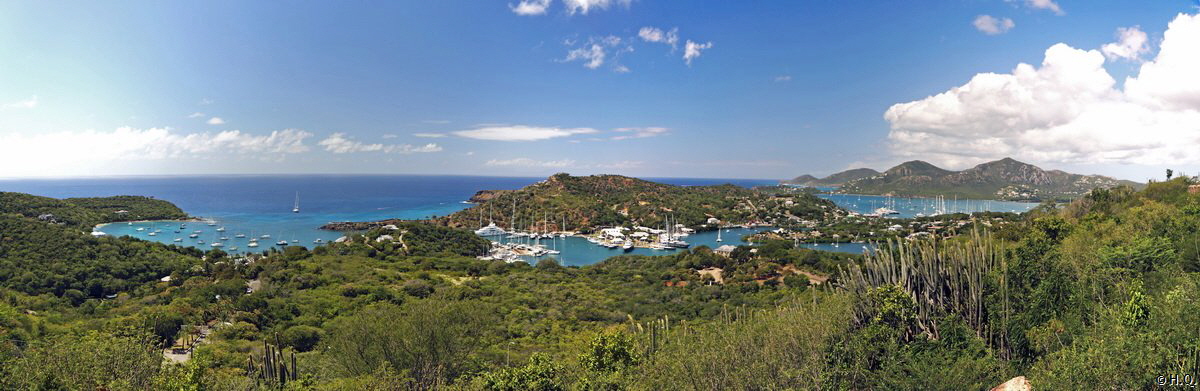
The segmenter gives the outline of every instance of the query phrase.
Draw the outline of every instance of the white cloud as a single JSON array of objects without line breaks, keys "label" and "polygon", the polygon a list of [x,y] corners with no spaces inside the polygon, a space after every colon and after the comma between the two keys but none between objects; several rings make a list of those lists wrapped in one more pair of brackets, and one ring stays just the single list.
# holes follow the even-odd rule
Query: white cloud
[{"label": "white cloud", "polygon": [[550,4],[550,0],[523,0],[515,5],[510,5],[510,9],[515,13],[519,15],[531,16],[536,15],[542,15],[546,14]]},{"label": "white cloud", "polygon": [[488,166],[507,166],[530,167],[544,167],[559,168],[568,167],[574,165],[576,161],[569,159],[551,161],[541,161],[528,158],[516,158],[504,160],[492,159],[484,164]]},{"label": "white cloud", "polygon": [[671,30],[667,31],[657,28],[648,26],[640,29],[638,34],[641,39],[647,42],[662,43],[672,46],[672,48],[676,47],[679,40],[678,32],[678,28],[672,28]]},{"label": "white cloud", "polygon": [[207,121],[206,123],[210,125],[221,125],[225,124],[225,122],[222,118],[218,117],[213,117],[208,120]]},{"label": "white cloud", "polygon": [[443,151],[440,146],[432,143],[421,146],[415,146],[408,144],[392,144],[388,145],[376,143],[374,144],[368,144],[353,140],[349,138],[342,132],[332,134],[325,139],[317,143],[327,151],[337,154],[361,152],[376,152],[406,154],[436,152]]},{"label": "white cloud", "polygon": [[611,140],[617,141],[620,140],[636,138],[646,138],[664,135],[668,134],[669,130],[668,128],[660,127],[634,127],[630,128],[619,128],[614,130],[624,134],[612,137]]},{"label": "white cloud", "polygon": [[[605,64],[611,52],[613,55],[614,60],[613,71],[620,73],[625,73],[629,72],[629,68],[615,63],[615,59],[623,53],[633,51],[633,47],[619,37],[611,35],[599,37],[590,37],[584,45],[569,50],[565,59],[560,60],[563,62],[570,62],[579,61],[583,62],[585,68],[596,69]],[[563,45],[574,46],[576,42],[572,40],[565,40]]]},{"label": "white cloud", "polygon": [[[1053,12],[1058,15],[1065,15],[1065,13],[1059,5],[1053,0],[1024,0],[1025,5],[1031,8],[1035,9],[1048,10]],[[1011,2],[1016,0],[1007,0]]]},{"label": "white cloud", "polygon": [[564,61],[569,62],[580,60],[584,61],[584,66],[590,69],[596,69],[604,63],[606,55],[604,47],[599,44],[591,44],[588,46],[570,50]]},{"label": "white cloud", "polygon": [[572,15],[578,13],[587,15],[592,9],[605,10],[611,7],[610,6],[619,4],[628,8],[633,0],[563,0],[563,3],[566,8],[568,13]]},{"label": "white cloud", "polygon": [[973,24],[976,29],[988,35],[996,35],[1004,33],[1015,27],[1015,22],[1009,18],[998,18],[988,15],[979,15],[974,19]]},{"label": "white cloud", "polygon": [[1138,26],[1126,28],[1118,28],[1117,33],[1118,41],[1113,43],[1109,43],[1102,46],[1101,49],[1105,56],[1111,60],[1123,59],[1136,61],[1141,59],[1141,56],[1149,52],[1148,42],[1148,38],[1146,33],[1140,30]]},{"label": "white cloud", "polygon": [[701,44],[690,40],[686,41],[683,58],[689,67],[693,59],[697,58],[701,55],[701,51],[711,48],[713,46],[712,42],[708,42]]},{"label": "white cloud", "polygon": [[1155,60],[1142,64],[1138,76],[1125,79],[1125,90],[1132,99],[1146,105],[1163,108],[1200,110],[1200,70],[1200,31],[1200,15],[1190,15],[1180,14],[1169,24]]},{"label": "white cloud", "polygon": [[187,118],[198,118],[203,117],[206,115],[203,113],[199,112],[195,112],[187,116]]},{"label": "white cloud", "polygon": [[579,134],[597,133],[597,130],[590,128],[565,128],[516,125],[491,125],[469,130],[456,131],[451,133],[460,137],[483,140],[506,141],[536,141],[569,136]]},{"label": "white cloud", "polygon": [[[303,142],[313,134],[300,130],[288,129],[259,135],[233,130],[214,133],[177,133],[167,128],[138,129],[123,127],[110,132],[94,131],[68,131],[34,134],[6,133],[0,134],[0,166],[5,167],[5,176],[29,176],[72,175],[105,170],[117,161],[154,160],[188,158],[208,158],[233,155],[243,155],[257,157],[272,156],[276,157],[309,151],[309,147]],[[46,159],[47,154],[52,154],[54,158]]]},{"label": "white cloud", "polygon": [[779,75],[781,76],[776,76],[774,79],[775,82],[789,82],[792,80],[792,76],[788,75]]},{"label": "white cloud", "polygon": [[35,95],[29,99],[5,104],[1,108],[10,109],[31,109],[35,108],[38,104],[38,97]]},{"label": "white cloud", "polygon": [[413,136],[424,138],[440,138],[445,137],[447,136],[443,133],[413,133]]},{"label": "white cloud", "polygon": [[197,103],[200,105],[209,105],[213,103],[214,103],[214,101],[207,98],[203,98],[200,102]]},{"label": "white cloud", "polygon": [[383,134],[381,137],[381,138],[386,139],[391,139],[398,138],[398,135],[394,134]]},{"label": "white cloud", "polygon": [[966,84],[921,100],[893,105],[883,116],[891,123],[890,142],[894,155],[905,158],[920,158],[953,167],[960,167],[1006,156],[1034,162],[1077,164],[1200,164],[1200,71],[1200,15],[1179,15],[1169,26],[1157,58],[1142,65],[1138,74],[1126,79],[1124,90],[1116,88],[1116,82],[1104,68],[1105,58],[1100,50],[1083,50],[1060,44],[1049,47],[1041,67],[1021,63],[1009,74],[984,73],[976,75]]}]

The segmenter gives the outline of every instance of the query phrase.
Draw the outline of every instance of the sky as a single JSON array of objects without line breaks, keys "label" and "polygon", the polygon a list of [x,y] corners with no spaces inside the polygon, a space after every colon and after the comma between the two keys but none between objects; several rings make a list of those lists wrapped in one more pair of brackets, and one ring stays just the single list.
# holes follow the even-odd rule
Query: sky
[{"label": "sky", "polygon": [[528,176],[609,173],[650,177],[788,178],[804,174],[823,175],[854,167],[885,168],[915,158],[956,170],[1007,156],[1048,168],[1137,180],[1162,176],[1165,169],[1200,175],[1200,2],[1192,0],[704,1],[626,0],[441,0],[384,2],[88,1],[0,2],[0,178],[147,175],[317,173],[370,173]]}]

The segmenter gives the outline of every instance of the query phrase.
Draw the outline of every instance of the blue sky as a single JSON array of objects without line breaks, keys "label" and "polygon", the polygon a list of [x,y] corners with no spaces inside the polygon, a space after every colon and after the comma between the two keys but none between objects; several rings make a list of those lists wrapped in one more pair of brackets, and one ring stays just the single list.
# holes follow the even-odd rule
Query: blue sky
[{"label": "blue sky", "polygon": [[[923,159],[955,169],[1009,155],[1048,167],[1142,180],[1169,167],[1196,173],[1200,107],[1200,85],[1167,88],[1147,77],[1136,93],[1123,90],[1126,77],[1139,77],[1147,63],[1168,70],[1186,68],[1200,50],[1198,30],[1188,28],[1197,5],[1190,1],[1085,1],[1055,0],[686,2],[646,0],[454,1],[385,2],[7,2],[0,4],[0,168],[0,177],[260,173],[386,173],[542,175],[561,171],[656,176],[783,178],[805,173],[824,174],[860,165],[883,169],[904,160]],[[1073,75],[1098,67],[1116,83],[1105,90],[1103,76],[1078,82],[1045,73],[1007,83],[1040,98],[1021,103],[999,92],[983,98],[952,93],[954,112],[928,97],[964,86],[980,73],[1011,74],[1020,62]],[[1094,129],[1094,123],[1124,123],[1097,116],[1098,112],[1121,113],[1154,137],[1131,137],[1138,129]],[[1062,55],[1059,65],[1043,67],[1049,48],[1060,42],[1092,57]],[[1169,22],[1180,21],[1175,56],[1158,58]],[[1187,77],[1160,71],[1157,81],[1172,76],[1186,86]],[[980,122],[1003,124],[1000,128],[971,126]],[[988,85],[977,85],[970,90],[985,95]],[[905,111],[889,109],[913,101]]]}]

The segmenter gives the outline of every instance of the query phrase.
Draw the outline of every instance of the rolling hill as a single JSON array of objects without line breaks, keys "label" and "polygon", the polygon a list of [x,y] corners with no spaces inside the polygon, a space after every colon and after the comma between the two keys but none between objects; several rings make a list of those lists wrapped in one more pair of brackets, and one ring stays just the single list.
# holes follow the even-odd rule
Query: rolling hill
[{"label": "rolling hill", "polygon": [[1138,183],[1097,175],[1072,174],[1058,170],[1047,170],[1009,158],[984,163],[962,171],[945,170],[923,161],[916,160],[900,164],[878,175],[847,181],[838,191],[842,193],[923,196],[943,195],[964,198],[1019,200],[1071,199],[1083,195],[1095,188],[1108,188],[1124,185],[1139,187]]},{"label": "rolling hill", "polygon": [[808,186],[839,186],[847,182],[880,174],[879,172],[868,168],[857,168],[836,173],[823,178],[817,178],[811,175],[804,175],[788,180],[780,182],[786,184]]}]

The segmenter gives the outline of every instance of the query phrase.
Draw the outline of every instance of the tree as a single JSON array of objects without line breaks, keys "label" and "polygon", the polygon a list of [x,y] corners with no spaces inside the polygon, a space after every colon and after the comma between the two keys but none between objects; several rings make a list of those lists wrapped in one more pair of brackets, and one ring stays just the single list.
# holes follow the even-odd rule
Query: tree
[{"label": "tree", "polygon": [[1172,169],[1166,169],[1166,177],[1169,181],[1173,176],[1173,172],[1174,173]]},{"label": "tree", "polygon": [[352,316],[338,319],[329,340],[327,355],[332,359],[336,371],[344,375],[359,376],[372,374],[383,365],[400,373],[407,371],[413,379],[416,389],[436,389],[474,365],[472,352],[484,345],[490,334],[488,325],[495,322],[492,311],[478,302],[463,302],[426,299],[407,302],[401,306],[388,303],[372,304]]},{"label": "tree", "polygon": [[562,366],[554,362],[550,357],[543,354],[538,353],[531,356],[528,364],[520,367],[505,368],[498,371],[485,374],[482,381],[484,389],[498,391],[558,391],[566,389],[559,377],[563,370]]}]

